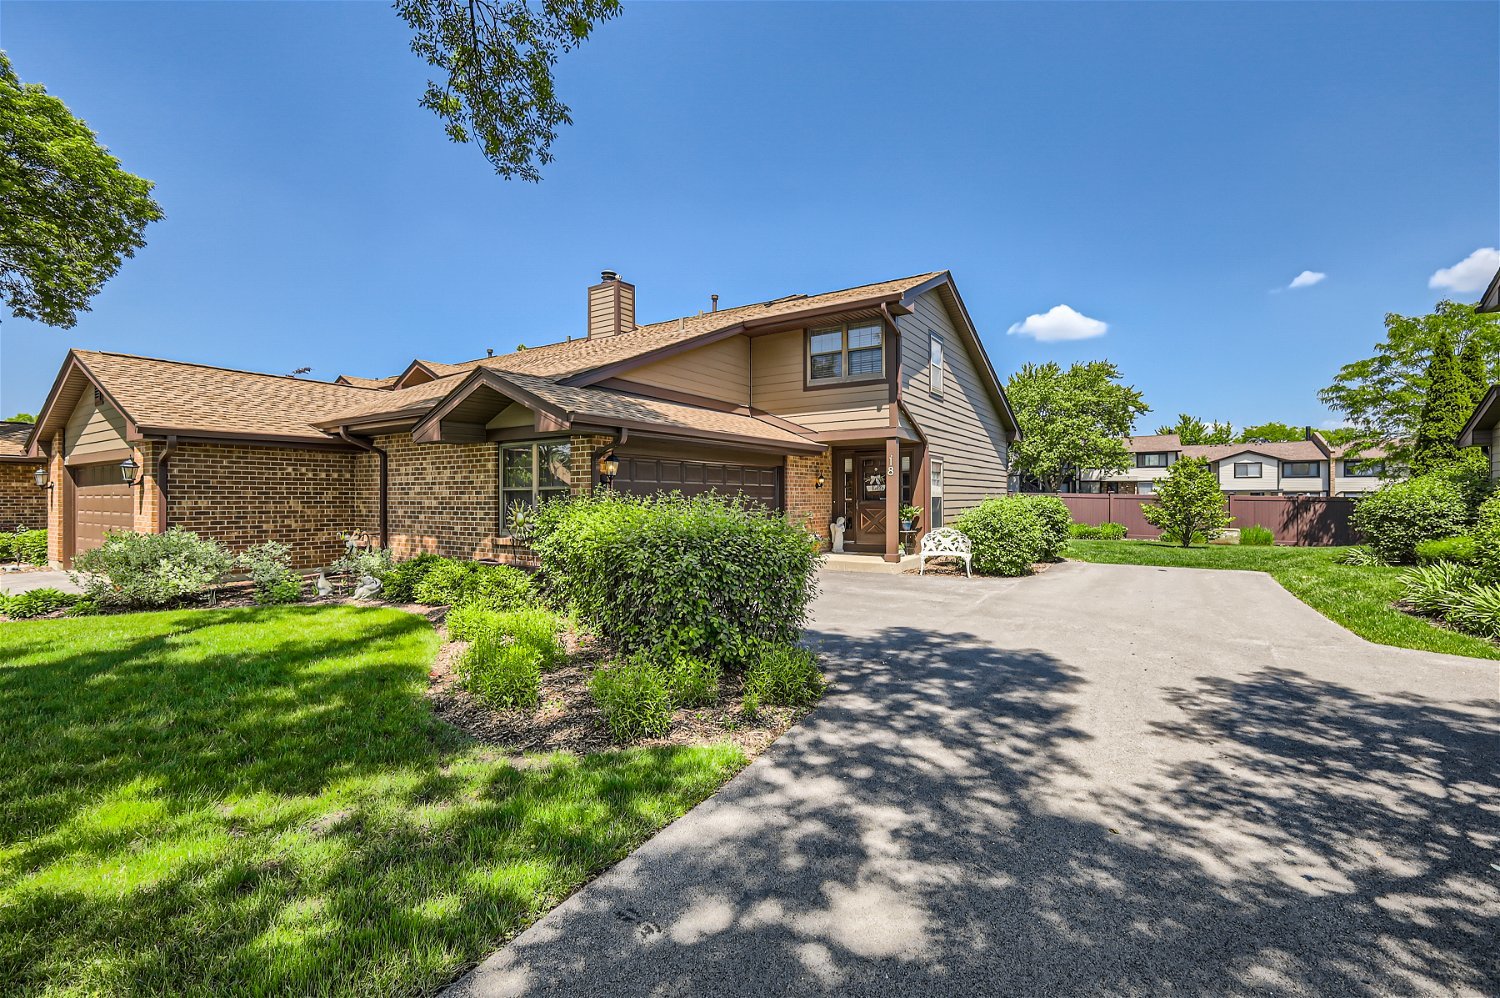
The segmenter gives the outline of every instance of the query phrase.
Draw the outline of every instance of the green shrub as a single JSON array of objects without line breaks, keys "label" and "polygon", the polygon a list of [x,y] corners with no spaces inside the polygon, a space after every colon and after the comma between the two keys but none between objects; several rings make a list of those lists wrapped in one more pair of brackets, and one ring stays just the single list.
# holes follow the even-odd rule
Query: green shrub
[{"label": "green shrub", "polygon": [[433,566],[446,560],[432,554],[420,554],[406,561],[394,563],[380,576],[382,584],[381,595],[390,602],[401,603],[411,603],[416,601],[415,587],[422,581]]},{"label": "green shrub", "polygon": [[1228,513],[1228,502],[1221,489],[1218,475],[1203,458],[1185,457],[1173,463],[1166,477],[1158,480],[1155,486],[1155,502],[1141,506],[1142,517],[1162,531],[1162,540],[1185,547],[1193,543],[1216,539],[1232,520]]},{"label": "green shrub", "polygon": [[256,602],[263,605],[292,603],[300,599],[302,588],[302,578],[291,569],[290,545],[280,542],[268,541],[247,549],[238,556],[237,562],[244,569],[254,585]]},{"label": "green shrub", "polygon": [[509,642],[525,648],[536,657],[542,670],[551,669],[563,663],[566,657],[565,650],[559,635],[561,621],[556,615],[542,608],[532,608],[510,611],[495,611],[480,603],[467,603],[451,609],[445,622],[450,638],[474,643],[482,641]]},{"label": "green shrub", "polygon": [[1450,598],[1445,618],[1457,628],[1482,637],[1500,640],[1500,585],[1469,585],[1456,591]]},{"label": "green shrub", "polygon": [[1086,540],[1120,540],[1125,538],[1128,529],[1122,524],[1111,522],[1107,522],[1097,525],[1071,523],[1069,529],[1070,536],[1075,539]]},{"label": "green shrub", "polygon": [[638,656],[597,671],[589,682],[589,691],[594,702],[603,715],[606,727],[616,740],[626,742],[643,737],[657,737],[667,734],[671,724],[672,700],[666,677],[662,669],[644,657]]},{"label": "green shrub", "polygon": [[0,533],[0,561],[12,560],[24,564],[44,566],[48,563],[47,552],[47,530],[21,530],[14,533]]},{"label": "green shrub", "polygon": [[1475,537],[1460,534],[1459,536],[1421,541],[1414,547],[1416,562],[1425,565],[1444,561],[1465,564],[1473,563],[1477,553]]},{"label": "green shrub", "polygon": [[[361,578],[367,575],[381,581],[392,566],[392,560],[389,552],[379,548],[353,548],[328,566],[328,574],[344,575],[353,587],[357,587]],[[380,594],[384,599],[384,586],[382,581],[382,590]]]},{"label": "green shrub", "polygon": [[541,505],[533,545],[541,560],[543,579],[564,604],[572,608],[582,624],[626,654],[644,650],[659,662],[689,655],[730,669],[742,665],[756,640],[795,640],[806,620],[809,603],[816,594],[815,570],[820,560],[807,534],[780,514],[740,500],[709,495],[687,498],[680,495],[637,497],[601,493]]},{"label": "green shrub", "polygon": [[972,545],[974,570],[987,575],[1016,576],[1030,574],[1033,564],[1054,559],[1060,554],[1068,539],[1070,520],[1059,521],[1050,503],[1041,503],[1034,500],[1050,500],[1067,511],[1061,501],[1049,496],[1014,495],[1002,498],[990,497],[959,515],[955,527],[968,537]]},{"label": "green shrub", "polygon": [[441,559],[428,565],[426,572],[413,588],[415,602],[430,605],[480,605],[493,610],[519,609],[533,604],[535,599],[533,583],[529,574],[512,566],[484,565],[476,562]]},{"label": "green shrub", "polygon": [[1483,501],[1477,511],[1474,531],[1475,553],[1473,561],[1477,577],[1483,585],[1500,585],[1500,492]]},{"label": "green shrub", "polygon": [[1263,526],[1251,525],[1241,529],[1239,535],[1239,544],[1249,546],[1273,546],[1275,539],[1273,531]]},{"label": "green shrub", "polygon": [[1401,575],[1400,580],[1403,587],[1403,600],[1418,612],[1445,617],[1453,607],[1456,594],[1473,583],[1473,572],[1468,567],[1450,562],[1439,562],[1434,564],[1411,569]]},{"label": "green shrub", "polygon": [[27,619],[50,613],[60,609],[73,607],[81,601],[80,596],[63,592],[54,588],[42,588],[11,595],[0,594],[0,613],[15,619]]},{"label": "green shrub", "polygon": [[483,633],[470,643],[458,665],[458,671],[464,686],[485,704],[499,709],[535,710],[540,700],[541,661],[535,650],[499,634]]},{"label": "green shrub", "polygon": [[1456,459],[1426,474],[1424,478],[1440,481],[1450,485],[1458,491],[1471,522],[1479,507],[1492,492],[1491,469],[1488,457],[1478,448],[1468,448],[1460,451]]},{"label": "green shrub", "polygon": [[1457,486],[1437,476],[1427,476],[1386,485],[1360,500],[1355,507],[1352,523],[1374,552],[1385,562],[1397,564],[1409,564],[1415,560],[1415,546],[1422,541],[1448,537],[1463,533],[1470,518],[1463,493]]},{"label": "green shrub", "polygon": [[232,556],[215,541],[177,527],[158,534],[119,532],[107,534],[102,545],[78,555],[74,561],[74,577],[83,587],[87,597],[102,605],[117,605],[133,607],[157,607],[169,605],[200,594],[217,586],[234,565]]},{"label": "green shrub", "polygon": [[814,703],[822,696],[825,686],[815,653],[798,645],[777,643],[766,645],[746,674],[745,687],[747,696],[753,696],[757,703],[790,706],[799,706]]},{"label": "green shrub", "polygon": [[692,656],[679,656],[663,667],[669,694],[673,705],[679,707],[705,706],[715,703],[719,697],[722,672],[718,665]]}]

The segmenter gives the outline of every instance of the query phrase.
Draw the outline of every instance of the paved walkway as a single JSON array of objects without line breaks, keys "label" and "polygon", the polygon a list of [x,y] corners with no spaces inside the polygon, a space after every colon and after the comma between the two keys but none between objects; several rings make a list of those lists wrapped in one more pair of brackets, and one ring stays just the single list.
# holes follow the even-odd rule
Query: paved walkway
[{"label": "paved walkway", "polygon": [[538,922],[452,990],[471,995],[878,995],[1261,994],[1499,994],[1500,824],[1495,663],[1371,646],[1320,617],[1262,574],[1067,564],[1025,581],[826,575],[811,635],[827,652],[836,685],[822,706],[718,794]]},{"label": "paved walkway", "polygon": [[80,588],[73,583],[66,572],[60,571],[45,570],[43,571],[0,572],[0,593],[13,594],[43,588],[54,588],[64,592],[75,593],[81,592]]}]

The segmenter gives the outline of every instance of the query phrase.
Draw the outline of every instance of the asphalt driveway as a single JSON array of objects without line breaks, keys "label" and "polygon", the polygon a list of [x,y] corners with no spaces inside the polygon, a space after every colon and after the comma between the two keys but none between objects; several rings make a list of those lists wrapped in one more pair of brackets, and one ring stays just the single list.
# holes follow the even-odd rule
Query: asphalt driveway
[{"label": "asphalt driveway", "polygon": [[1262,574],[1068,563],[1028,580],[825,575],[811,638],[824,648],[836,684],[821,707],[724,789],[525,932],[453,989],[477,995],[1081,994],[1500,994],[1500,791],[1496,664],[1370,645],[1319,616]]}]

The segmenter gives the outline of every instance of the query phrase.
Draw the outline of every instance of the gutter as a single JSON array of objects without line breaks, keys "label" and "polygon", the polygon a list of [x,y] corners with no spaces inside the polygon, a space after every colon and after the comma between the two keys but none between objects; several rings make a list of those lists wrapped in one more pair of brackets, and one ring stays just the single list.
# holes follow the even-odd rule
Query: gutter
[{"label": "gutter", "polygon": [[378,498],[378,527],[381,549],[389,549],[388,512],[388,456],[386,450],[375,445],[367,439],[350,437],[347,426],[341,426],[338,430],[339,437],[349,444],[364,451],[377,455],[379,471]]},{"label": "gutter", "polygon": [[168,507],[169,503],[168,482],[168,464],[178,442],[177,435],[169,435],[166,439],[166,444],[158,458],[155,478],[158,498],[157,531],[164,534],[168,527]]}]

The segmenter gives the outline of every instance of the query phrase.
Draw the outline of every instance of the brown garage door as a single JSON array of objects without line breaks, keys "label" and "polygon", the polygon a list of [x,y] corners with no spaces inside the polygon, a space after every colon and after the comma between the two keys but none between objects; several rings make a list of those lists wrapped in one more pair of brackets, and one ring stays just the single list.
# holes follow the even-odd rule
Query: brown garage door
[{"label": "brown garage door", "polygon": [[781,494],[779,468],[761,467],[648,457],[621,457],[619,473],[614,486],[618,491],[639,495],[663,492],[679,491],[686,495],[696,495],[711,492],[728,495],[741,494],[771,509],[781,509],[783,505]]},{"label": "brown garage door", "polygon": [[131,487],[122,481],[119,462],[80,466],[72,469],[75,486],[74,554],[101,546],[106,532],[131,530],[133,525],[133,496]]}]

